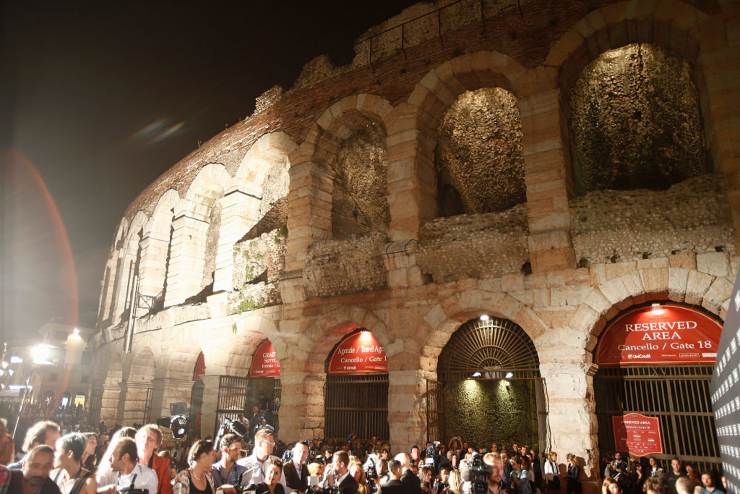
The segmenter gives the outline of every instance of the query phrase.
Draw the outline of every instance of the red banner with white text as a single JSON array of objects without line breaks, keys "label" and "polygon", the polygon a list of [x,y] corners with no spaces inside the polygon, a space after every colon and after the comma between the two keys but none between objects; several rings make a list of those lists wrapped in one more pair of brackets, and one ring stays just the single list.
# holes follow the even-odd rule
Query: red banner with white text
[{"label": "red banner with white text", "polygon": [[327,373],[332,374],[376,374],[388,372],[387,359],[383,348],[372,333],[367,330],[361,330],[350,335],[340,342],[331,357]]},{"label": "red banner with white text", "polygon": [[633,310],[620,317],[606,329],[599,342],[596,354],[596,364],[604,366],[646,365],[659,364],[715,364],[716,354],[722,330],[720,323],[699,311],[688,307],[670,304],[662,304]]},{"label": "red banner with white text", "polygon": [[258,347],[253,356],[249,372],[249,378],[260,378],[265,377],[280,378],[280,363],[273,348],[272,343],[268,340],[264,340]]},{"label": "red banner with white text", "polygon": [[629,413],[622,416],[612,416],[614,435],[616,450],[626,452],[630,455],[640,457],[655,454],[659,454],[663,453],[662,439],[660,429],[660,425],[658,417],[651,417],[636,413]]}]

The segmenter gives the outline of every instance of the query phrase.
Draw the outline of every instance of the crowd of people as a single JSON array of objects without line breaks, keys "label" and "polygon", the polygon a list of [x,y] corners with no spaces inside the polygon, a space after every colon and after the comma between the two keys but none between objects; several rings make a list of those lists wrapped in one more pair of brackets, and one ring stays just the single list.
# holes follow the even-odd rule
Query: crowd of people
[{"label": "crowd of people", "polygon": [[[579,494],[583,491],[579,458],[568,453],[563,464],[554,450],[542,455],[526,445],[493,443],[487,448],[477,448],[456,437],[447,444],[427,443],[424,448],[413,446],[410,450],[392,453],[390,444],[372,438],[363,441],[353,435],[344,442],[317,439],[286,445],[278,441],[273,427],[259,424],[254,430],[234,426],[234,421],[224,425],[214,439],[198,439],[185,447],[185,443],[164,445],[162,428],[154,424],[119,428],[112,434],[69,432],[63,434],[59,425],[51,421],[40,421],[28,429],[19,455],[14,455],[8,433],[0,423],[0,494],[339,494]],[[604,462],[602,494],[724,494],[714,475],[701,473],[674,458],[667,474],[652,457],[644,463],[634,458],[624,460],[618,452]]]}]

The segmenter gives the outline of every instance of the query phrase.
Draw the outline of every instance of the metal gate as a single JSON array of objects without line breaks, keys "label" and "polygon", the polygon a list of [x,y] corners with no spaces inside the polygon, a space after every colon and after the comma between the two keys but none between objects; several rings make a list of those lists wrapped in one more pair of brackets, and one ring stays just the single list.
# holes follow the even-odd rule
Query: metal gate
[{"label": "metal gate", "polygon": [[664,454],[655,456],[666,470],[671,458],[676,456],[697,466],[699,471],[708,471],[714,468],[719,468],[721,463],[710,397],[710,384],[713,367],[705,365],[684,366],[607,368],[599,369],[593,382],[596,398],[596,409],[599,425],[599,444],[602,452],[613,452],[615,448],[612,417],[634,412],[659,417]]},{"label": "metal gate", "polygon": [[216,417],[215,430],[217,430],[226,418],[236,420],[240,414],[245,414],[247,406],[247,388],[249,380],[245,377],[229,376],[223,375],[219,377],[219,386]]},{"label": "metal gate", "polygon": [[369,438],[373,436],[385,440],[389,439],[388,410],[388,374],[356,375],[347,375],[329,374],[327,378],[325,389],[325,437],[344,440],[351,434],[355,434],[362,438]]},{"label": "metal gate", "polygon": [[440,425],[442,421],[440,416],[439,397],[440,388],[437,381],[427,380],[426,385],[426,391],[424,397],[424,401],[426,409],[427,437],[427,442],[433,442],[443,439],[440,434]]}]

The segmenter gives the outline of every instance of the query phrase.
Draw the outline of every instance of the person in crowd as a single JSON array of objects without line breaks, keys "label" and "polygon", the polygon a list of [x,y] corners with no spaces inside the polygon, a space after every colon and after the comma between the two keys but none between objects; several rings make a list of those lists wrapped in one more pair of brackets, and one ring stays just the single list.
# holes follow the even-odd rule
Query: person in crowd
[{"label": "person in crowd", "polygon": [[686,476],[692,483],[695,488],[701,485],[700,475],[691,463],[687,463],[685,466]]},{"label": "person in crowd", "polygon": [[[59,425],[51,421],[41,421],[34,424],[27,432],[22,447],[23,452],[27,452],[39,445],[45,445],[53,448],[61,435]],[[19,461],[8,465],[8,468],[12,470],[17,469],[22,469],[26,456]]]},{"label": "person in crowd", "polygon": [[157,494],[158,484],[157,474],[145,464],[140,463],[138,453],[138,448],[135,440],[128,437],[121,437],[116,441],[113,453],[110,458],[111,467],[114,473],[114,484],[108,488],[107,493],[112,494],[130,489],[144,490],[151,494]]},{"label": "person in crowd", "polygon": [[[612,480],[608,483],[607,490],[607,494],[623,494],[622,488],[621,487],[617,481],[613,480]],[[619,468],[623,468],[622,464],[621,466],[620,464]]]},{"label": "person in crowd", "polygon": [[79,433],[68,433],[57,440],[54,461],[55,471],[52,471],[51,476],[62,494],[97,494],[97,485],[93,473],[82,466],[82,459],[87,443],[86,437]]},{"label": "person in crowd", "polygon": [[618,473],[622,467],[627,467],[623,460],[621,452],[617,451],[614,455],[613,459],[607,464],[604,470],[604,478],[615,478]]},{"label": "person in crowd", "polygon": [[172,486],[170,483],[170,461],[155,454],[157,450],[161,445],[162,439],[162,434],[159,428],[156,424],[148,424],[143,426],[136,432],[135,439],[138,449],[140,463],[146,465],[157,473],[158,480],[158,487],[157,494],[172,494]]},{"label": "person in crowd", "polygon": [[694,494],[695,486],[691,479],[686,476],[681,476],[676,479],[674,487],[675,487],[676,494]]},{"label": "person in crowd", "polygon": [[85,469],[91,472],[95,472],[97,461],[96,453],[98,445],[98,436],[94,432],[84,433],[86,444],[82,457],[82,464]]},{"label": "person in crowd", "polygon": [[173,490],[174,494],[216,494],[216,489],[214,486],[211,473],[213,464],[215,460],[215,453],[213,441],[201,439],[195,442],[191,447],[188,454],[188,461],[189,467],[178,473],[174,481]]},{"label": "person in crowd", "polygon": [[[238,459],[236,463],[246,468],[242,480],[242,486],[256,485],[262,483],[266,483],[266,476],[269,468],[275,458],[271,456],[276,444],[272,428],[263,428],[256,430],[254,438],[254,447],[251,454],[244,458]],[[283,478],[281,474],[281,484],[285,487]]]},{"label": "person in crowd", "polygon": [[668,488],[670,494],[675,494],[676,492],[675,486],[676,480],[680,477],[684,475],[684,469],[682,463],[678,457],[672,457],[670,464],[671,467],[666,475],[666,481]]},{"label": "person in crowd", "polygon": [[115,473],[112,468],[111,460],[115,449],[118,442],[121,438],[126,437],[133,439],[135,437],[136,429],[129,427],[124,427],[117,430],[113,435],[106,449],[102,454],[98,462],[98,467],[96,473],[96,481],[99,486],[107,486],[115,484]]},{"label": "person in crowd", "polygon": [[405,488],[400,480],[403,472],[401,462],[394,459],[389,461],[388,467],[389,473],[389,480],[380,486],[379,494],[405,494],[406,492]]},{"label": "person in crowd", "polygon": [[502,481],[499,468],[496,466],[490,466],[490,473],[487,481],[488,489],[488,494],[500,494],[503,492]]},{"label": "person in crowd", "polygon": [[357,494],[358,490],[358,482],[351,476],[349,471],[350,461],[348,452],[341,450],[334,453],[331,470],[325,481],[324,489],[333,489],[340,494]]},{"label": "person in crowd", "polygon": [[447,466],[441,466],[437,477],[434,482],[432,490],[432,494],[447,494],[450,484],[449,485],[450,468]]},{"label": "person in crowd", "polygon": [[432,494],[433,480],[433,467],[429,465],[425,465],[421,467],[420,477],[421,489],[424,494]]},{"label": "person in crowd", "polygon": [[633,491],[638,494],[644,492],[643,488],[647,478],[648,477],[642,462],[638,461],[633,462],[634,468],[634,486]]},{"label": "person in crowd", "polygon": [[582,485],[580,479],[580,474],[581,470],[578,462],[578,458],[573,454],[568,453],[567,458],[568,463],[567,466],[566,477],[567,481],[566,486],[566,494],[576,493],[577,494],[581,494],[582,490]]},{"label": "person in crowd", "polygon": [[358,485],[358,494],[369,494],[366,475],[362,467],[362,464],[358,457],[350,456],[350,464],[349,469],[350,475],[354,478]]},{"label": "person in crowd", "polygon": [[309,452],[308,446],[301,442],[297,442],[292,449],[291,461],[284,464],[283,469],[283,474],[285,478],[286,492],[290,494],[305,494],[308,488],[308,469],[306,463]]},{"label": "person in crowd", "polygon": [[701,485],[698,490],[698,494],[723,494],[726,492],[722,489],[721,489],[715,485],[715,481],[713,473],[708,472],[704,472],[701,476]]},{"label": "person in crowd", "polygon": [[525,456],[521,456],[516,458],[513,463],[514,471],[512,475],[512,484],[518,494],[533,494],[532,481],[530,478],[530,466],[528,458]]},{"label": "person in crowd", "polygon": [[284,486],[280,483],[284,466],[280,460],[276,458],[268,468],[266,478],[264,483],[261,483],[255,486],[255,494],[285,494]]},{"label": "person in crowd", "polygon": [[601,494],[609,494],[609,487],[611,483],[614,483],[614,481],[611,477],[607,477],[602,481],[601,488]]},{"label": "person in crowd", "polygon": [[421,494],[421,485],[419,477],[414,472],[411,457],[405,453],[400,453],[395,456],[395,460],[401,463],[402,467],[402,474],[400,480],[406,490],[406,493],[411,494]]},{"label": "person in crowd", "polygon": [[448,493],[455,494],[462,494],[462,480],[459,473],[458,469],[451,469],[449,476],[449,484]]},{"label": "person in crowd", "polygon": [[420,462],[421,458],[420,449],[417,445],[413,445],[410,450],[409,454],[412,461],[416,462],[417,464]]},{"label": "person in crowd", "polygon": [[238,436],[232,433],[227,433],[220,440],[219,448],[221,453],[219,461],[212,466],[212,473],[213,483],[216,488],[224,486],[223,491],[228,494],[236,494],[236,487],[241,486],[242,476],[246,468],[236,463],[239,458],[240,452],[243,447],[242,439]]},{"label": "person in crowd", "polygon": [[0,465],[8,465],[13,461],[15,452],[15,446],[12,437],[7,430],[7,423],[5,418],[0,418]]},{"label": "person in crowd", "polygon": [[659,467],[657,459],[653,457],[648,458],[649,469],[647,473],[649,477],[655,477],[663,475],[664,473],[663,469]]},{"label": "person in crowd", "polygon": [[546,489],[551,492],[560,492],[560,474],[557,462],[557,454],[555,451],[551,451],[547,457],[547,459],[544,464],[544,477]]},{"label": "person in crowd", "polygon": [[7,492],[14,494],[28,493],[43,494],[61,494],[57,486],[50,477],[50,473],[53,467],[54,461],[54,450],[46,444],[41,444],[33,447],[27,451],[20,469],[8,470],[10,477],[8,483]]},{"label": "person in crowd", "polygon": [[648,477],[644,485],[644,492],[647,494],[666,494],[667,488],[666,489],[665,475],[662,471],[654,475]]}]

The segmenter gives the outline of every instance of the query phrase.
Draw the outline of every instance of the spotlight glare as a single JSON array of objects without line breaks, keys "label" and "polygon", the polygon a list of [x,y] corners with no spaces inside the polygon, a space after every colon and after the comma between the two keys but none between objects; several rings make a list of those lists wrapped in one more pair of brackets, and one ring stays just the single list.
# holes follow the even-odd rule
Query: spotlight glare
[{"label": "spotlight glare", "polygon": [[485,322],[490,320],[490,316],[487,314],[481,314],[479,320]]},{"label": "spotlight glare", "polygon": [[481,377],[481,372],[477,371],[472,374],[472,377],[477,378],[477,377]]},{"label": "spotlight glare", "polygon": [[513,378],[513,372],[507,372],[505,376],[506,379],[510,379]]}]

